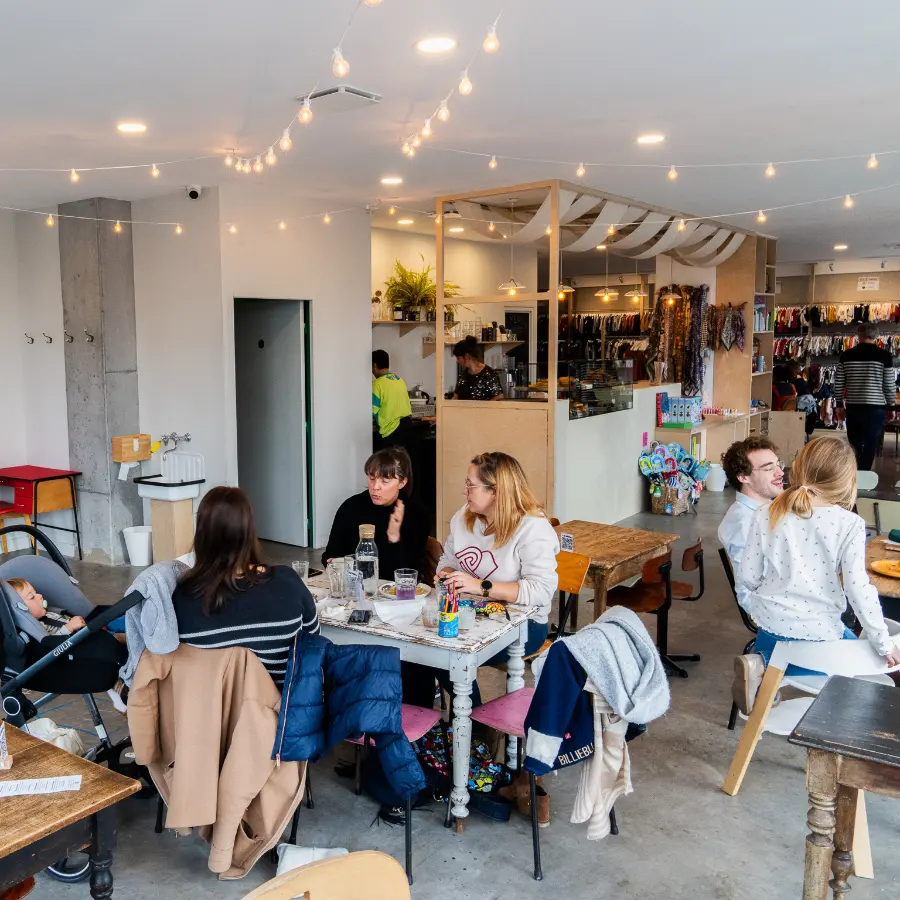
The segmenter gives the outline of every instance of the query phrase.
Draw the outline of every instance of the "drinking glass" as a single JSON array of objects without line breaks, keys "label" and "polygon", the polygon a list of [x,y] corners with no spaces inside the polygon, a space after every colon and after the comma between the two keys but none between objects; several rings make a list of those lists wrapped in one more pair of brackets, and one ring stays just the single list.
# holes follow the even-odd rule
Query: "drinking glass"
[{"label": "drinking glass", "polygon": [[460,631],[472,629],[475,625],[476,619],[476,611],[472,601],[460,601],[459,608],[459,627]]},{"label": "drinking glass", "polygon": [[431,597],[425,600],[421,614],[421,619],[422,623],[426,628],[435,629],[438,627],[439,614],[437,598]]},{"label": "drinking glass", "polygon": [[309,562],[307,561],[296,560],[291,563],[292,568],[305,583],[309,576]]},{"label": "drinking glass", "polygon": [[346,577],[347,567],[345,558],[338,557],[329,561],[327,565],[327,573],[329,580],[330,595],[332,599],[339,600],[346,598]]},{"label": "drinking glass", "polygon": [[394,571],[397,600],[414,600],[416,596],[416,589],[418,582],[418,571],[411,569],[399,569]]}]

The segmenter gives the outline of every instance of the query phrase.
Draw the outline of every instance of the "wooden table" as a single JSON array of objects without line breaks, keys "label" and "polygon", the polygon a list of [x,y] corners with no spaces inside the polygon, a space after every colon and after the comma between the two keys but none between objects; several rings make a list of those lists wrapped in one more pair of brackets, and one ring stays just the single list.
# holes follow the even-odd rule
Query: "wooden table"
[{"label": "wooden table", "polygon": [[900,621],[900,579],[893,578],[881,575],[872,570],[871,566],[874,561],[884,559],[900,561],[900,552],[885,549],[886,537],[877,537],[868,543],[866,549],[866,556],[867,574],[878,592],[884,615],[889,618]]},{"label": "wooden table", "polygon": [[[468,816],[468,780],[472,730],[471,713],[471,695],[478,668],[498,653],[508,648],[507,693],[524,687],[524,657],[528,618],[533,609],[509,605],[509,616],[477,617],[475,628],[460,632],[459,638],[441,638],[436,629],[425,628],[418,619],[410,626],[398,629],[374,619],[367,625],[348,624],[349,609],[340,606],[318,610],[321,633],[336,644],[364,644],[397,647],[401,660],[448,671],[453,687],[453,787],[451,795],[452,811],[457,821],[457,830],[462,831],[463,820]],[[507,763],[512,769],[517,767],[517,744],[512,738],[507,743]],[[311,586],[327,587],[327,580],[321,577],[307,580]]]},{"label": "wooden table", "polygon": [[[83,558],[77,511],[77,498],[75,479],[82,472],[27,465],[0,468],[0,486],[13,488],[14,495],[12,504],[0,502],[0,516],[21,517],[33,526],[68,532],[76,536],[79,559]],[[74,529],[38,522],[37,514],[66,509],[73,509]],[[4,536],[3,546],[6,553],[6,541]]]},{"label": "wooden table", "polygon": [[[681,535],[633,529],[578,520],[574,520],[556,527],[557,533],[571,534],[574,539],[574,552],[590,557],[594,591],[594,619],[599,618],[606,610],[606,600],[608,590],[625,580],[641,573],[644,563],[669,551],[672,545]],[[577,628],[577,605],[573,618],[573,628]]]},{"label": "wooden table", "polygon": [[856,679],[835,676],[830,679],[789,738],[789,742],[808,748],[806,782],[810,802],[802,900],[826,900],[831,872],[835,900],[840,900],[849,889],[848,880],[853,867],[852,849],[854,840],[855,818],[859,791],[869,791],[900,799],[900,692],[895,688]]},{"label": "wooden table", "polygon": [[8,747],[15,760],[12,769],[0,774],[0,781],[82,775],[81,790],[53,794],[7,797],[0,800],[3,814],[0,824],[0,891],[16,884],[64,858],[86,848],[91,859],[90,893],[97,900],[111,897],[113,889],[111,866],[116,834],[114,804],[141,789],[140,783],[39,740],[7,724]]}]

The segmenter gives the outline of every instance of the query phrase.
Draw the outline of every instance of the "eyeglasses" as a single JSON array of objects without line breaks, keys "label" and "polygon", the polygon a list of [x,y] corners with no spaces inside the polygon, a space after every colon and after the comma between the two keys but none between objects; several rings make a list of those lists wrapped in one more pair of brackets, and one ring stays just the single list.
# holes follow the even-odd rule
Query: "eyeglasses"
[{"label": "eyeglasses", "polygon": [[477,488],[481,488],[490,489],[489,485],[471,483],[470,481],[466,480],[464,487],[464,489],[467,493]]},{"label": "eyeglasses", "polygon": [[784,472],[787,465],[782,461],[778,460],[773,463],[768,463],[760,467],[753,469],[753,471],[761,471],[770,474],[777,470]]}]

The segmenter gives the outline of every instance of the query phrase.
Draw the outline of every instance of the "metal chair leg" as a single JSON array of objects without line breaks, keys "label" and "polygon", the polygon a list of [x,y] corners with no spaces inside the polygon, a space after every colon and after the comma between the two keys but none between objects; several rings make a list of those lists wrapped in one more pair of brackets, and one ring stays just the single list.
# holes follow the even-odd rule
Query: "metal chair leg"
[{"label": "metal chair leg", "polygon": [[610,833],[615,836],[619,834],[619,829],[617,823],[615,809],[613,806],[610,811],[609,815],[610,829]]},{"label": "metal chair leg", "polygon": [[165,805],[162,797],[158,796],[158,801],[155,826],[154,830],[157,835],[163,832],[163,821],[165,809]]},{"label": "metal chair leg", "polygon": [[727,728],[732,731],[735,729],[736,721],[738,713],[738,708],[737,704],[733,702],[732,705],[728,723]]},{"label": "metal chair leg", "polygon": [[412,862],[412,850],[411,846],[412,836],[411,820],[412,814],[412,797],[411,795],[406,798],[405,807],[405,845],[406,871],[409,885],[413,885]]},{"label": "metal chair leg", "polygon": [[355,745],[354,751],[355,779],[354,792],[357,796],[361,794],[361,745]]},{"label": "metal chair leg", "polygon": [[300,812],[302,808],[302,802],[293,813],[291,828],[289,839],[289,843],[296,846]]},{"label": "metal chair leg", "polygon": [[306,776],[305,774],[306,782],[305,787],[306,801],[307,809],[312,810],[316,807],[313,798],[311,784],[311,766],[309,762],[307,762],[306,769]]},{"label": "metal chair leg", "polygon": [[542,873],[540,847],[538,814],[536,784],[535,774],[529,771],[529,785],[531,808],[532,829],[534,864],[534,880],[541,881],[543,877]]}]

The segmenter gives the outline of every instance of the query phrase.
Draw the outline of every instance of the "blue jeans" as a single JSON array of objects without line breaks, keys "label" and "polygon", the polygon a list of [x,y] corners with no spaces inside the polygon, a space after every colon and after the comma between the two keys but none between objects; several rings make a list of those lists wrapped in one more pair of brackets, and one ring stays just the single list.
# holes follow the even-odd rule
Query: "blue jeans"
[{"label": "blue jeans", "polygon": [[[796,641],[796,638],[783,637],[760,629],[757,634],[754,644],[754,652],[762,656],[768,668],[769,663],[776,644],[780,641]],[[824,673],[789,664],[785,674],[791,676],[825,675]],[[845,627],[842,640],[857,640],[856,635],[849,629]]]}]

